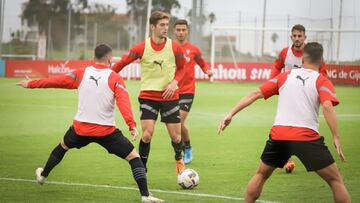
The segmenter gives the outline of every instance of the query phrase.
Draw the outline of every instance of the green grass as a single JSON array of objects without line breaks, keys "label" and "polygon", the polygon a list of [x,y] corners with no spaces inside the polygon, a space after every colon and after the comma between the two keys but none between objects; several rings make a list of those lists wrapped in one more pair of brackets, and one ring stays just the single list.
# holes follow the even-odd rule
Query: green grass
[{"label": "green grass", "polygon": [[[238,197],[242,197],[248,181],[254,173],[259,163],[259,157],[263,148],[276,111],[276,97],[266,101],[259,101],[239,114],[233,121],[232,125],[220,136],[216,134],[219,121],[239,99],[252,89],[256,88],[259,84],[237,83],[198,83],[195,101],[187,122],[191,135],[191,140],[194,152],[194,161],[188,166],[199,172],[201,181],[198,187],[189,191],[184,191],[176,184],[175,165],[169,137],[163,124],[158,122],[153,140],[149,163],[148,181],[150,189],[192,193],[202,193]],[[34,179],[34,168],[44,165],[51,151],[59,142],[70,125],[76,112],[76,91],[48,89],[24,89],[13,85],[21,79],[0,79],[0,178]],[[129,165],[95,144],[91,144],[81,150],[74,149],[68,152],[61,163],[52,172],[47,180],[52,181],[124,187],[136,187],[131,175]],[[40,186],[33,182],[12,181],[0,179],[0,202],[139,202],[138,191],[109,188],[47,184]],[[336,87],[341,104],[336,108],[341,135],[342,146],[348,162],[341,163],[334,150],[330,133],[322,117],[321,122],[321,132],[325,139],[337,162],[353,201],[360,202],[360,164],[359,160],[360,148],[359,130],[360,118],[360,89],[356,87]],[[297,166],[293,174],[288,175],[278,169],[265,186],[260,199],[264,200],[284,202],[332,202],[332,194],[327,184],[314,173],[307,173],[299,160],[295,158]],[[153,194],[170,202],[234,202],[234,200],[154,192]],[[136,119],[139,119],[137,96],[139,88],[139,82],[127,82]],[[130,136],[118,112],[117,115],[117,126],[128,136]]]}]

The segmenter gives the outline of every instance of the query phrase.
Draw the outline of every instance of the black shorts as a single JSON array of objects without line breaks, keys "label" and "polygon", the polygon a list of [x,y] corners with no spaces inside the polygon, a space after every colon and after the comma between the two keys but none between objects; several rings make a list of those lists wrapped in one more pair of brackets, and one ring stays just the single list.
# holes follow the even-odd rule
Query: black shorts
[{"label": "black shorts", "polygon": [[102,137],[90,136],[81,136],[77,134],[76,133],[73,127],[74,126],[71,126],[64,136],[64,143],[69,149],[72,148],[77,148],[79,149],[89,144],[90,143],[94,142],[100,145],[106,149],[110,154],[114,154],[121,158],[125,159],[134,148],[133,144],[124,136],[123,135],[121,131],[117,129],[112,133],[108,135]]},{"label": "black shorts", "polygon": [[140,117],[141,120],[145,120],[149,119],[152,120],[157,120],[157,118],[160,111],[161,118],[161,122],[168,123],[180,123],[180,116],[179,109],[180,109],[179,105],[178,100],[170,101],[158,101],[146,99],[139,99],[141,116]]},{"label": "black shorts", "polygon": [[319,139],[312,141],[292,141],[272,140],[269,136],[269,140],[267,140],[266,145],[263,152],[261,156],[261,160],[267,165],[274,167],[282,168],[287,162],[289,158],[293,155],[297,156],[301,161],[307,170],[308,171],[316,171],[326,167],[330,165],[335,162],[330,152],[324,142],[324,137],[320,137]]},{"label": "black shorts", "polygon": [[180,110],[188,112],[190,111],[194,98],[194,94],[180,94],[179,96],[179,100]]}]

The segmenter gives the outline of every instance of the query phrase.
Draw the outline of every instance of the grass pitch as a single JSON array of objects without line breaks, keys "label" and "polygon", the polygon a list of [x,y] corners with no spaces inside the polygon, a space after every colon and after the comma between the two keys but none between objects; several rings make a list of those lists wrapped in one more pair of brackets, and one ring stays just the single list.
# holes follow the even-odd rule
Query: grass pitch
[{"label": "grass pitch", "polygon": [[[136,185],[132,177],[129,165],[115,156],[107,154],[106,150],[95,144],[91,144],[81,150],[73,149],[68,152],[61,163],[53,170],[48,179],[51,183],[40,186],[33,182],[35,168],[44,165],[51,151],[59,142],[70,125],[76,112],[77,102],[76,91],[48,89],[25,89],[14,86],[19,79],[0,79],[0,202],[140,202],[139,195],[134,189]],[[170,139],[163,124],[158,121],[152,143],[148,167],[148,186],[155,196],[162,198],[169,202],[241,202],[247,183],[255,171],[259,163],[259,157],[262,151],[275,115],[277,97],[272,98],[267,101],[260,100],[236,116],[229,128],[220,136],[216,134],[219,122],[235,103],[250,90],[256,89],[259,84],[237,83],[209,83],[203,82],[198,84],[194,103],[187,122],[191,135],[194,157],[193,161],[188,167],[196,170],[200,175],[200,185],[192,190],[183,190],[176,184],[175,167]],[[333,147],[331,135],[322,117],[320,131],[331,151],[345,180],[346,185],[354,202],[360,202],[360,156],[360,87],[336,87],[341,104],[336,108],[343,149],[348,162],[341,163]],[[265,201],[286,202],[332,202],[332,194],[327,184],[314,173],[307,173],[299,160],[294,158],[297,167],[292,174],[287,174],[282,170],[276,170],[265,186],[260,199]],[[139,91],[139,81],[127,81],[127,85],[131,96],[135,118],[139,120],[137,96]],[[129,137],[128,129],[117,111],[117,126]],[[134,146],[138,147],[138,140]]]}]

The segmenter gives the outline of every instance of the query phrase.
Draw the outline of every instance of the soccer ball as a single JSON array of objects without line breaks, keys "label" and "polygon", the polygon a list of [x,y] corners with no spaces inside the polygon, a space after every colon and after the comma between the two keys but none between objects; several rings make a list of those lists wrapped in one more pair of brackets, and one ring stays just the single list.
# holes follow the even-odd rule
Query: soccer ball
[{"label": "soccer ball", "polygon": [[292,172],[295,168],[295,163],[294,162],[290,160],[290,161],[287,162],[285,166],[285,169],[286,173],[292,173]]},{"label": "soccer ball", "polygon": [[177,183],[184,189],[191,189],[195,187],[199,184],[199,176],[197,172],[195,170],[191,169],[186,169],[178,175],[177,179]]}]

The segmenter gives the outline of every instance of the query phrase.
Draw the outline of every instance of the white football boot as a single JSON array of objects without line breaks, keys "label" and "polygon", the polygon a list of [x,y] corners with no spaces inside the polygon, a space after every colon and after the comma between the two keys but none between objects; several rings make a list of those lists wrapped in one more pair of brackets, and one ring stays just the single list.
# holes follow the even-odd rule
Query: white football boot
[{"label": "white football boot", "polygon": [[46,179],[45,177],[40,174],[43,172],[43,168],[37,168],[35,172],[37,182],[41,185],[45,183]]},{"label": "white football boot", "polygon": [[144,203],[162,203],[165,201],[163,200],[155,197],[148,195],[150,196],[142,196],[141,198],[141,202]]}]

